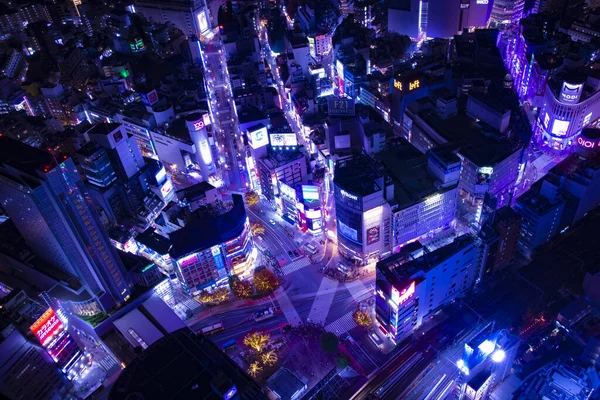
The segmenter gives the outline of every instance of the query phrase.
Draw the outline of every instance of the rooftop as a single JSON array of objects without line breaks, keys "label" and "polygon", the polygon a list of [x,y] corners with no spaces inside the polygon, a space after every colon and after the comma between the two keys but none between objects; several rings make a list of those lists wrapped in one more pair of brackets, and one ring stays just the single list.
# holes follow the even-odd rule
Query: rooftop
[{"label": "rooftop", "polygon": [[394,185],[394,198],[400,207],[406,207],[415,204],[430,195],[438,191],[435,179],[429,172],[427,168],[428,160],[427,155],[420,152],[412,145],[405,141],[394,141],[395,146],[390,146],[385,150],[378,153],[376,157],[385,167],[387,175],[392,178]]},{"label": "rooftop", "polygon": [[4,164],[23,172],[33,176],[38,176],[37,172],[47,172],[57,165],[55,159],[51,154],[39,149],[30,146],[5,136],[0,136],[0,164]]},{"label": "rooftop", "polygon": [[140,243],[153,250],[159,254],[163,255],[167,254],[172,247],[172,244],[170,240],[155,232],[154,228],[148,228],[143,232],[136,237],[136,242]]},{"label": "rooftop", "polygon": [[458,147],[460,153],[478,166],[494,166],[502,161],[518,150],[508,139],[492,129],[485,126],[481,122],[477,122],[464,114],[458,114],[443,120],[439,117],[434,109],[429,109],[418,112],[418,116],[438,134],[453,145]]},{"label": "rooftop", "polygon": [[90,129],[87,133],[90,134],[103,135],[107,135],[113,132],[121,126],[121,124],[119,123],[98,123]]},{"label": "rooftop", "polygon": [[232,195],[234,205],[232,209],[220,215],[204,214],[199,217],[188,222],[186,226],[170,234],[172,246],[168,253],[176,259],[194,252],[198,252],[233,239],[237,237],[243,232],[247,218],[243,199],[241,195]]},{"label": "rooftop", "polygon": [[334,184],[340,188],[356,195],[365,196],[369,195],[383,189],[380,185],[384,182],[380,181],[379,185],[377,181],[383,177],[374,164],[374,161],[365,154],[338,161],[335,166]]},{"label": "rooftop", "polygon": [[203,181],[198,183],[180,190],[176,193],[181,193],[188,201],[192,201],[196,199],[206,197],[206,192],[210,190],[217,189],[212,185],[205,181]]},{"label": "rooftop", "polygon": [[281,367],[275,374],[268,379],[268,388],[279,396],[280,400],[289,400],[293,398],[307,385],[287,368]]},{"label": "rooftop", "polygon": [[237,398],[244,400],[261,400],[266,399],[259,386],[250,378],[224,353],[214,344],[204,336],[195,334],[187,328],[183,328],[158,340],[137,356],[120,375],[111,389],[110,398],[116,400],[122,400],[134,398],[143,399],[161,398],[166,399],[187,399],[196,398],[208,400],[222,400],[231,389],[237,388]]}]

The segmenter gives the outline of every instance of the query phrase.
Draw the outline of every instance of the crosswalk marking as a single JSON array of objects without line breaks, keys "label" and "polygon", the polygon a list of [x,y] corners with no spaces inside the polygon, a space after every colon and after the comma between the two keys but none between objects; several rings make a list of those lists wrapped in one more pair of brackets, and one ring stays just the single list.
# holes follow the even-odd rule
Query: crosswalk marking
[{"label": "crosswalk marking", "polygon": [[294,261],[286,265],[285,265],[281,268],[284,275],[288,275],[292,273],[309,265],[310,265],[310,261],[306,257],[302,257],[302,258]]},{"label": "crosswalk marking", "polygon": [[339,318],[328,325],[325,328],[326,331],[331,332],[339,336],[347,332],[357,326],[352,316],[353,311],[348,313]]},{"label": "crosswalk marking", "polygon": [[280,287],[275,293],[277,297],[277,301],[287,320],[290,325],[294,326],[298,326],[302,321],[298,313],[293,305],[290,300],[284,289]]},{"label": "crosswalk marking", "polygon": [[110,356],[106,356],[101,360],[99,362],[100,366],[107,371],[108,371],[117,364],[115,360],[111,357]]},{"label": "crosswalk marking", "polygon": [[325,321],[334,298],[339,282],[335,280],[332,280],[326,277],[323,277],[315,299],[312,304],[308,319],[311,323],[323,324]]}]

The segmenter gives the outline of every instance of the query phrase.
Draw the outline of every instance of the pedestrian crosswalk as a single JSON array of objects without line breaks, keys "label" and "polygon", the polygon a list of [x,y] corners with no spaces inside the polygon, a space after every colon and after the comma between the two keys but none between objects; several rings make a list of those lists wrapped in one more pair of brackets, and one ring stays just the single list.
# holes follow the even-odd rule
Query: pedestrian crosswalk
[{"label": "pedestrian crosswalk", "polygon": [[182,304],[192,311],[192,312],[197,310],[198,309],[202,308],[201,304],[197,301],[183,296],[181,296],[177,298],[179,299]]},{"label": "pedestrian crosswalk", "polygon": [[372,293],[372,289],[369,289],[361,280],[357,279],[357,280],[350,282],[346,283],[345,286],[352,296],[355,301],[359,302],[368,298]]},{"label": "pedestrian crosswalk", "polygon": [[331,332],[339,336],[347,332],[357,326],[352,316],[353,312],[348,312],[348,313],[339,318],[328,325],[325,328],[326,331]]},{"label": "pedestrian crosswalk", "polygon": [[335,295],[339,282],[335,280],[332,280],[327,277],[323,277],[315,299],[313,302],[307,321],[318,324],[322,324],[325,322]]},{"label": "pedestrian crosswalk", "polygon": [[310,261],[306,257],[302,257],[302,258],[296,260],[286,265],[285,265],[281,268],[284,275],[288,275],[309,265],[310,265]]},{"label": "pedestrian crosswalk", "polygon": [[108,371],[112,368],[117,365],[117,363],[112,357],[107,355],[103,359],[98,362],[101,367],[107,371]]},{"label": "pedestrian crosswalk", "polygon": [[298,313],[293,305],[290,300],[284,289],[280,287],[275,293],[277,301],[289,324],[293,326],[297,326],[301,324],[302,321]]}]

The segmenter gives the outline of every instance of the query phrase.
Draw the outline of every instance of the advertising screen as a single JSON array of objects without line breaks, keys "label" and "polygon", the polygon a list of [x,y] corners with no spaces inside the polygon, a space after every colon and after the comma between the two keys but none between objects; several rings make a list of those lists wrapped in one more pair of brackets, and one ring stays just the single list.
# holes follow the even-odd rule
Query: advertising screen
[{"label": "advertising screen", "polygon": [[313,210],[311,209],[307,209],[305,213],[307,219],[317,219],[321,218],[322,214],[320,209]]},{"label": "advertising screen", "polygon": [[318,200],[319,198],[319,191],[317,186],[309,185],[302,185],[302,189],[303,199],[306,200]]},{"label": "advertising screen", "polygon": [[197,18],[200,30],[200,31],[203,35],[208,29],[208,25],[205,12],[203,11],[202,11],[197,14]]},{"label": "advertising screen", "polygon": [[164,167],[163,167],[156,173],[155,178],[158,184],[162,184],[164,180],[166,177],[166,171]]},{"label": "advertising screen", "polygon": [[401,291],[399,291],[394,287],[392,288],[392,292],[391,299],[395,304],[400,305],[406,301],[408,299],[414,295],[416,287],[415,286],[415,282],[413,281],[410,285]]},{"label": "advertising screen", "polygon": [[577,103],[581,97],[583,86],[583,84],[570,84],[564,81],[561,93],[561,101],[564,103]]},{"label": "advertising screen", "polygon": [[569,126],[569,121],[555,120],[554,120],[552,128],[552,134],[561,136],[566,134],[568,130]]},{"label": "advertising screen", "polygon": [[59,319],[51,308],[50,308],[29,328],[34,334],[42,345],[42,346],[46,347],[52,340],[64,327],[63,323]]},{"label": "advertising screen", "polygon": [[586,115],[583,121],[583,127],[587,126],[590,123],[592,116],[593,113],[591,111],[590,113]]},{"label": "advertising screen", "polygon": [[340,221],[338,219],[338,227],[339,233],[343,235],[345,237],[356,242],[358,239],[357,230],[354,229],[346,225]]},{"label": "advertising screen", "polygon": [[161,193],[163,197],[164,198],[165,198],[170,194],[173,189],[173,185],[171,181],[172,180],[167,180],[161,188]]},{"label": "advertising screen", "polygon": [[251,145],[253,149],[257,149],[266,145],[269,144],[269,138],[267,132],[267,128],[264,127],[252,132],[249,132]]},{"label": "advertising screen", "polygon": [[380,238],[380,228],[381,227],[377,226],[376,227],[372,227],[368,229],[367,230],[367,245],[370,245],[378,242]]},{"label": "advertising screen", "polygon": [[291,199],[295,201],[296,201],[296,193],[295,189],[283,183],[284,182],[279,182],[280,186],[280,190],[282,194]]},{"label": "advertising screen", "polygon": [[354,100],[349,98],[343,98],[345,99],[337,98],[329,98],[328,101],[328,114],[331,116],[351,116],[355,115],[355,111]]},{"label": "advertising screen", "polygon": [[295,133],[277,133],[269,135],[270,141],[271,146],[276,147],[280,147],[297,146],[297,138]]}]

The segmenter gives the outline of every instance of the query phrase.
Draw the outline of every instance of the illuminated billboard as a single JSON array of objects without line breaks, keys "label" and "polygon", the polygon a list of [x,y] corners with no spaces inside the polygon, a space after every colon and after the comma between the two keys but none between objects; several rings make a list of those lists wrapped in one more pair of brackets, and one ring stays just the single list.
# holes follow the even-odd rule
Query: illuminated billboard
[{"label": "illuminated billboard", "polygon": [[569,127],[570,122],[568,121],[559,120],[555,119],[553,123],[551,134],[562,136],[566,135]]},{"label": "illuminated billboard", "polygon": [[171,180],[166,180],[164,184],[161,188],[161,194],[164,200],[165,199],[166,199],[168,195],[172,192],[173,188],[173,185]]},{"label": "illuminated billboard", "polygon": [[302,191],[303,199],[306,200],[319,200],[319,190],[317,186],[311,185],[302,185]]},{"label": "illuminated billboard", "polygon": [[162,184],[164,180],[166,177],[166,171],[164,167],[164,166],[156,173],[155,177],[156,181],[158,184]]},{"label": "illuminated billboard", "polygon": [[400,305],[413,296],[415,292],[416,286],[414,280],[410,285],[401,291],[399,291],[394,287],[392,287],[391,301],[397,305]]},{"label": "illuminated billboard", "polygon": [[578,102],[581,96],[583,88],[583,84],[571,84],[564,81],[561,93],[561,103],[567,103],[572,104]]},{"label": "illuminated billboard", "polygon": [[343,223],[338,219],[338,230],[340,234],[349,239],[356,242],[358,241],[358,237],[357,230],[354,229],[348,226]]},{"label": "illuminated billboard", "polygon": [[253,149],[257,149],[269,144],[269,139],[266,126],[252,132],[249,131],[248,133],[251,146]]},{"label": "illuminated billboard", "polygon": [[328,114],[331,116],[351,116],[355,115],[355,109],[354,100],[350,98],[338,99],[340,98],[329,98],[328,101]]},{"label": "illuminated billboard", "polygon": [[29,328],[34,334],[43,347],[47,347],[50,343],[54,337],[56,337],[64,328],[62,321],[57,317],[52,308],[50,308]]},{"label": "illuminated billboard", "polygon": [[370,245],[378,242],[380,238],[380,228],[379,226],[375,226],[368,229],[367,230],[367,245]]},{"label": "illuminated billboard", "polygon": [[205,11],[202,11],[197,14],[197,18],[201,34],[205,34],[209,29]]},{"label": "illuminated billboard", "polygon": [[276,147],[280,147],[297,146],[297,138],[295,133],[276,133],[274,134],[270,134],[269,137],[271,146]]},{"label": "illuminated billboard", "polygon": [[305,211],[305,215],[307,219],[317,219],[321,218],[322,214],[320,209],[312,210],[314,209],[308,209]]},{"label": "illuminated billboard", "polygon": [[287,185],[282,182],[279,182],[280,189],[281,193],[282,194],[291,199],[295,201],[297,200],[296,196],[296,192],[295,189]]}]

